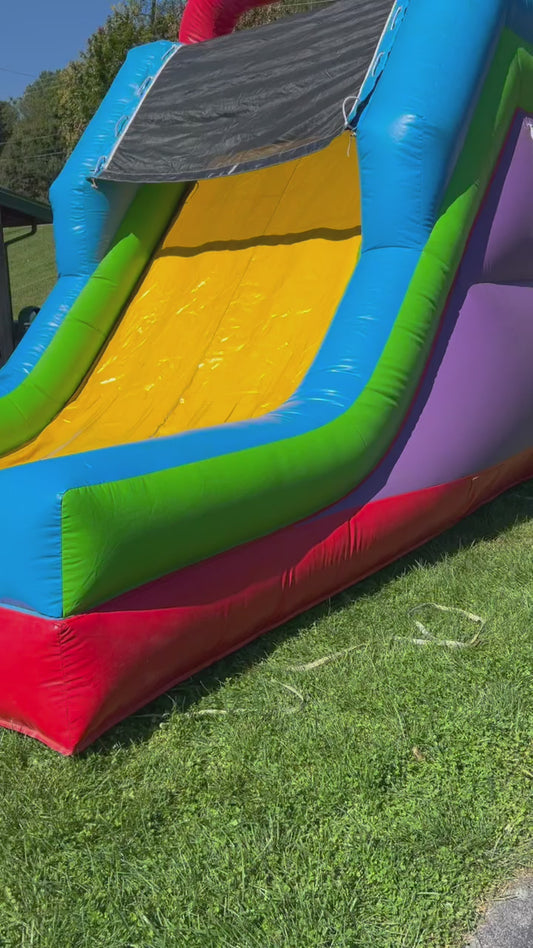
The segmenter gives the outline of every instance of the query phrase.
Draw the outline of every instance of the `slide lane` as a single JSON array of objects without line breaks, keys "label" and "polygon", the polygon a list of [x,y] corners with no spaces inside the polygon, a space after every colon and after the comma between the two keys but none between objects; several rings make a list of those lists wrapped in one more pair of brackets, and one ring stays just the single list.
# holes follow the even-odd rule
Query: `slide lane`
[{"label": "slide lane", "polygon": [[40,435],[20,449],[0,459],[0,468],[9,466],[258,417],[280,406],[296,390],[318,351],[354,269],[361,241],[361,209],[356,150],[347,151],[347,137],[341,136],[325,150],[301,160],[233,178],[204,181],[192,187],[107,344],[79,391]]}]

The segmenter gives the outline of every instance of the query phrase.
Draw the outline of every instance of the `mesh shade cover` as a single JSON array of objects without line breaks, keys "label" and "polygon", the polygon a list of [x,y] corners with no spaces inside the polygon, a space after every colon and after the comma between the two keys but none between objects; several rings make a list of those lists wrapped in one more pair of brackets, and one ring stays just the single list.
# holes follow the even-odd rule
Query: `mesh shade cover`
[{"label": "mesh shade cover", "polygon": [[135,182],[191,181],[251,170],[300,157],[324,147],[344,129],[343,102],[358,94],[391,9],[391,0],[339,0],[316,12],[298,15],[257,29],[239,32],[203,43],[179,47],[157,77],[107,164],[97,177],[105,180]]}]

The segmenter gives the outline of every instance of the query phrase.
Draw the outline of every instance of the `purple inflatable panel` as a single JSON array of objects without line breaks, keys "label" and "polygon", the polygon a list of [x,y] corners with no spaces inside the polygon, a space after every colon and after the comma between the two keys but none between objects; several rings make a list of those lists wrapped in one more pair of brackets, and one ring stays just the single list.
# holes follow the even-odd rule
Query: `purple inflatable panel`
[{"label": "purple inflatable panel", "polygon": [[354,507],[375,499],[399,495],[450,482],[490,467],[533,446],[533,121],[520,113],[514,122],[495,175],[469,241],[442,322],[441,329],[419,391],[394,446],[366,482],[337,506]]}]

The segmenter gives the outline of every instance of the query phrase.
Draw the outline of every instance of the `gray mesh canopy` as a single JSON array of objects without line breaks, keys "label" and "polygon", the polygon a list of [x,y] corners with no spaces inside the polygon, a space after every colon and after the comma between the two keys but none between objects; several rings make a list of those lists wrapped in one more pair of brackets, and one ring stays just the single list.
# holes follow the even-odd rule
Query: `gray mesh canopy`
[{"label": "gray mesh canopy", "polygon": [[343,104],[346,99],[358,95],[391,9],[392,0],[337,0],[320,10],[288,18],[258,29],[239,32],[204,43],[179,47],[159,74],[112,155],[98,177],[106,180],[132,182],[190,181],[251,170],[303,156],[324,147],[344,129]]}]

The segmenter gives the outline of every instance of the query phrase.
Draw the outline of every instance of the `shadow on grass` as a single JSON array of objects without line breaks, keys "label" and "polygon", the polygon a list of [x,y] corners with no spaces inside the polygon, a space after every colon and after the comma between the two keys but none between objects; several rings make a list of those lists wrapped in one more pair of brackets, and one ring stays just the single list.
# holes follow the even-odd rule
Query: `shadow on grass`
[{"label": "shadow on grass", "polygon": [[81,755],[104,754],[116,748],[146,741],[160,726],[170,709],[185,712],[208,694],[213,695],[229,681],[244,673],[251,667],[265,660],[285,641],[300,634],[325,616],[329,616],[357,601],[360,596],[376,593],[393,580],[418,567],[435,565],[448,556],[481,542],[496,539],[518,523],[527,521],[533,517],[533,481],[529,481],[505,493],[438,537],[387,567],[270,632],[264,634],[232,654],[208,667],[165,693],[135,714],[127,718],[104,735]]}]

